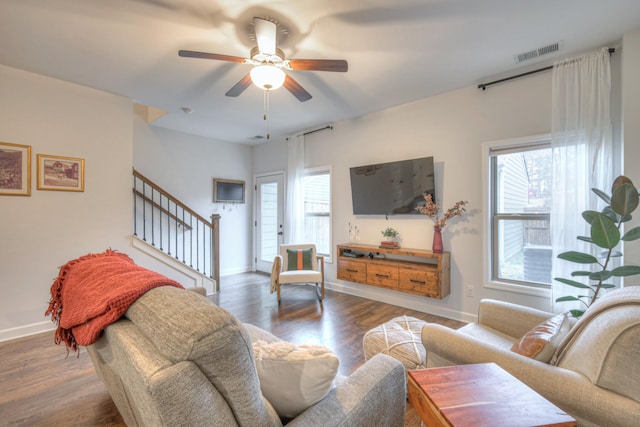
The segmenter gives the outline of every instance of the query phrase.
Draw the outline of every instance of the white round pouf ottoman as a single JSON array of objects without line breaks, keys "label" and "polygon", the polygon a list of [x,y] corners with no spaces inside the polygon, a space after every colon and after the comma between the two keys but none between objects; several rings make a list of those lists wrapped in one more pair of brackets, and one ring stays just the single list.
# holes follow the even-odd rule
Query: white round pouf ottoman
[{"label": "white round pouf ottoman", "polygon": [[407,370],[426,368],[426,351],[421,340],[421,330],[428,322],[409,316],[400,316],[393,319],[366,332],[363,338],[363,347],[365,359],[368,360],[375,355],[381,353],[391,356],[400,361]]}]

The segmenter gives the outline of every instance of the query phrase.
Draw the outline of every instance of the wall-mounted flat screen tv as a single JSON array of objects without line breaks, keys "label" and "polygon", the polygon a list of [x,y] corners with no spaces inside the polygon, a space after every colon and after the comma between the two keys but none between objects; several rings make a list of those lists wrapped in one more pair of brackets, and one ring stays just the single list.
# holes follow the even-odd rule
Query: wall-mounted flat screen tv
[{"label": "wall-mounted flat screen tv", "polygon": [[427,193],[432,195],[434,201],[436,200],[435,189],[433,156],[414,159],[354,167],[350,167],[350,176],[352,196],[353,212],[356,215],[416,214],[416,207],[425,204],[423,194]]},{"label": "wall-mounted flat screen tv", "polygon": [[241,180],[231,180],[229,179],[213,178],[213,203],[245,203],[245,181]]}]

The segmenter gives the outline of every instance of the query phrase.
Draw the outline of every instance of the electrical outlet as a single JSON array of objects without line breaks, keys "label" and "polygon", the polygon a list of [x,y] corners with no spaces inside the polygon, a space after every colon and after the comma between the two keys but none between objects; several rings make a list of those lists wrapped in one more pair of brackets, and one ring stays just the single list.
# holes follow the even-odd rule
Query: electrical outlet
[{"label": "electrical outlet", "polygon": [[466,297],[473,297],[473,286],[471,285],[467,285],[465,288],[465,293]]}]

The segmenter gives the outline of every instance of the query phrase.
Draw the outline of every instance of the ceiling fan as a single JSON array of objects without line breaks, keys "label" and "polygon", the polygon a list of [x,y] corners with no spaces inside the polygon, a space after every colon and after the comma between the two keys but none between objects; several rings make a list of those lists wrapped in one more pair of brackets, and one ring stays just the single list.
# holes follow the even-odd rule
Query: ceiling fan
[{"label": "ceiling fan", "polygon": [[179,50],[179,56],[184,57],[199,58],[234,62],[253,65],[251,72],[244,77],[229,90],[225,95],[231,97],[238,97],[252,82],[262,89],[269,91],[283,86],[293,94],[299,101],[304,102],[313,97],[297,82],[283,70],[290,70],[345,72],[348,70],[348,63],[344,60],[302,59],[286,59],[283,51],[276,46],[276,36],[277,24],[269,19],[253,17],[257,45],[251,49],[249,58],[227,55],[186,50]]}]

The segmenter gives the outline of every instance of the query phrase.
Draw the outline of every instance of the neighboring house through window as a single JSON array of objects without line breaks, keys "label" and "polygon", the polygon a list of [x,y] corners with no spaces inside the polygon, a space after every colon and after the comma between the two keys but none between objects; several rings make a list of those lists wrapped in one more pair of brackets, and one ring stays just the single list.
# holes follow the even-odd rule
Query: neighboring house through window
[{"label": "neighboring house through window", "polygon": [[487,253],[486,268],[490,287],[536,294],[550,289],[552,256],[550,232],[550,219],[552,167],[550,140],[548,136],[543,136],[488,143],[484,146],[486,175],[488,192],[485,197],[488,207],[486,242]]}]

